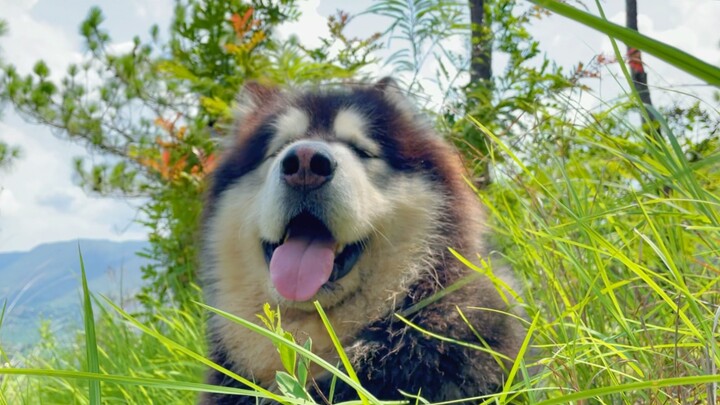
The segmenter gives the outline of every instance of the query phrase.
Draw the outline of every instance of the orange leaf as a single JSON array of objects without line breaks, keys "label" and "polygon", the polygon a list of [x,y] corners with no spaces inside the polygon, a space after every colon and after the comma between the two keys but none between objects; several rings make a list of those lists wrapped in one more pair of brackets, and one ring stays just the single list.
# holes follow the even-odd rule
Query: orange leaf
[{"label": "orange leaf", "polygon": [[217,160],[214,154],[210,154],[202,163],[204,173],[210,173],[214,170],[217,165]]},{"label": "orange leaf", "polygon": [[242,37],[248,30],[248,21],[252,16],[254,9],[250,7],[244,14],[241,18],[238,13],[233,13],[230,19],[231,23],[235,32],[238,37]]},{"label": "orange leaf", "polygon": [[157,117],[154,122],[156,125],[168,132],[170,132],[173,124],[167,120],[161,117]]},{"label": "orange leaf", "polygon": [[238,33],[241,27],[240,23],[241,19],[239,15],[237,13],[233,13],[231,17],[230,16],[230,20],[233,26],[234,31],[237,33]]},{"label": "orange leaf", "polygon": [[145,167],[156,171],[159,171],[159,165],[157,161],[152,159],[146,158],[141,158],[139,159],[138,160],[138,164],[139,163]]},{"label": "orange leaf", "polygon": [[170,151],[166,149],[164,149],[161,156],[162,162],[164,166],[168,166],[169,165],[170,157]]},{"label": "orange leaf", "polygon": [[254,12],[254,10],[251,6],[245,13],[241,21],[241,25],[244,29],[246,27],[248,22],[252,16]]}]

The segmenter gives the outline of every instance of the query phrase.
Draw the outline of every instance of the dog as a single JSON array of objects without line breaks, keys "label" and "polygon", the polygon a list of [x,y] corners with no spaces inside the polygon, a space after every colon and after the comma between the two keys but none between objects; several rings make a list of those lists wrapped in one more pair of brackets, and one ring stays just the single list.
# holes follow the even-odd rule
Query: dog
[{"label": "dog", "polygon": [[[393,79],[387,78],[374,83],[309,90],[285,90],[255,82],[246,84],[239,96],[236,125],[232,129],[231,142],[210,178],[203,222],[202,282],[207,304],[245,319],[257,321],[265,303],[280,309],[283,329],[292,333],[300,344],[311,337],[313,352],[336,365],[339,358],[313,303],[317,300],[327,314],[362,385],[379,400],[406,399],[403,393],[418,395],[432,402],[463,399],[501,391],[508,371],[518,353],[524,334],[507,301],[489,277],[481,276],[455,258],[449,248],[468,256],[487,255],[484,211],[465,179],[461,159],[418,113]],[[276,347],[268,340],[220,316],[211,316],[207,329],[211,360],[263,387],[274,389],[276,372],[283,369]],[[319,401],[328,400],[332,384],[335,402],[358,399],[356,390],[321,369],[312,369],[308,391]],[[200,399],[202,404],[253,404],[257,398],[208,393]],[[213,369],[207,379],[210,384],[246,388],[243,384]],[[440,298],[438,294],[450,285],[461,286]],[[496,269],[495,275],[511,283],[511,277]],[[434,334],[472,345],[464,345],[430,336]]]}]

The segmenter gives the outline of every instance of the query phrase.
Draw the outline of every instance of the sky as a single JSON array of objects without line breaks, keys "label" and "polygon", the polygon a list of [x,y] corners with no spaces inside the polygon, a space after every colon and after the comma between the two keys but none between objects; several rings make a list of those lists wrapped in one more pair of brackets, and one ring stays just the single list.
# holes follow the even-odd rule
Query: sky
[{"label": "sky", "polygon": [[[87,195],[73,180],[72,157],[88,155],[84,149],[53,134],[46,128],[25,122],[7,105],[0,119],[0,140],[22,148],[22,157],[8,170],[0,172],[0,252],[26,250],[45,242],[86,238],[121,240],[145,239],[146,231],[136,223],[139,202]],[[82,61],[85,55],[78,32],[79,25],[92,5],[100,6],[106,17],[105,24],[118,48],[128,44],[134,35],[145,36],[154,22],[164,29],[168,27],[172,13],[173,0],[0,0],[0,17],[8,22],[10,33],[0,39],[1,58],[16,65],[21,72],[28,72],[38,59],[44,59],[58,78],[68,64]],[[720,0],[638,0],[640,32],[673,45],[716,66],[720,64],[720,31],[716,28],[720,17]],[[587,64],[597,53],[612,54],[610,40],[605,36],[559,16],[550,16],[534,22],[531,31],[549,58],[569,69],[581,62]],[[713,89],[700,85],[700,81],[648,55],[644,55],[654,102],[659,105],[691,100],[692,93],[709,102]],[[369,0],[343,1],[309,0],[302,2],[303,16],[300,21],[284,26],[279,33],[284,36],[296,34],[309,45],[317,44],[319,36],[327,33],[325,17],[339,9],[358,13],[373,3]],[[612,75],[604,74],[603,78],[585,81],[594,90],[581,101],[588,107],[598,103],[598,99],[613,99],[623,92]],[[349,32],[361,36],[382,29],[384,21],[368,16],[354,20]],[[602,3],[608,19],[624,25],[624,0],[607,0]],[[378,65],[374,70],[380,74],[391,72],[387,66]],[[496,61],[495,71],[502,71],[502,58]],[[616,74],[619,66],[611,65],[606,68]],[[463,49],[463,43],[450,44],[459,50]],[[390,43],[390,52],[400,45]],[[586,0],[587,7],[594,7],[594,2]],[[719,109],[717,102],[710,108]]]}]

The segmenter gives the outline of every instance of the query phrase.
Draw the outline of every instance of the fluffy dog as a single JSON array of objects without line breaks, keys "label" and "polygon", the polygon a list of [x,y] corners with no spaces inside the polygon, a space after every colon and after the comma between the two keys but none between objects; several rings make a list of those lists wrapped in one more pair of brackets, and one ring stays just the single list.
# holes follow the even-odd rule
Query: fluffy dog
[{"label": "fluffy dog", "polygon": [[[402,393],[418,394],[430,401],[454,400],[496,392],[502,387],[506,371],[517,354],[523,336],[518,322],[507,313],[509,305],[486,277],[465,278],[475,273],[453,257],[448,246],[470,257],[487,254],[483,239],[485,218],[476,197],[465,182],[460,158],[418,115],[390,78],[374,84],[312,91],[287,91],[250,82],[240,94],[238,119],[232,134],[233,141],[212,176],[204,218],[203,286],[208,304],[252,321],[267,302],[281,310],[284,330],[291,331],[300,343],[311,336],[315,353],[332,362],[338,362],[336,351],[312,303],[317,300],[326,311],[363,386],[380,399],[402,399]],[[283,369],[274,345],[236,324],[214,315],[208,328],[212,360],[264,387],[273,387],[276,371]],[[319,398],[327,398],[332,377],[327,372],[312,369],[313,384],[307,389]],[[407,325],[394,314],[403,312],[420,329],[495,351],[503,356],[434,338]],[[225,395],[206,395],[201,401],[208,404],[252,404],[256,398]],[[339,381],[334,388],[334,401],[356,400],[357,391]],[[209,383],[238,387],[242,384],[213,370],[209,376]],[[439,300],[435,294],[460,280],[472,280]]]}]

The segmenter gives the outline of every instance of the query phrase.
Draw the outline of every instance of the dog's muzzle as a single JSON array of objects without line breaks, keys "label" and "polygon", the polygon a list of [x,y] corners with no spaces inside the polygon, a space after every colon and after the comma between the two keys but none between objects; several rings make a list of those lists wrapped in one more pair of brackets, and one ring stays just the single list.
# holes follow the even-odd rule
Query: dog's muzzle
[{"label": "dog's muzzle", "polygon": [[328,185],[334,177],[338,164],[327,144],[319,141],[301,141],[290,146],[281,156],[279,162],[280,181],[286,187],[288,192],[283,194],[284,202],[291,217],[286,225],[284,236],[278,241],[261,241],[273,284],[278,292],[287,300],[300,302],[310,300],[324,287],[339,280],[349,273],[360,258],[367,240],[359,240],[352,243],[342,244],[338,242],[326,222],[326,214],[332,199],[328,194]]}]

